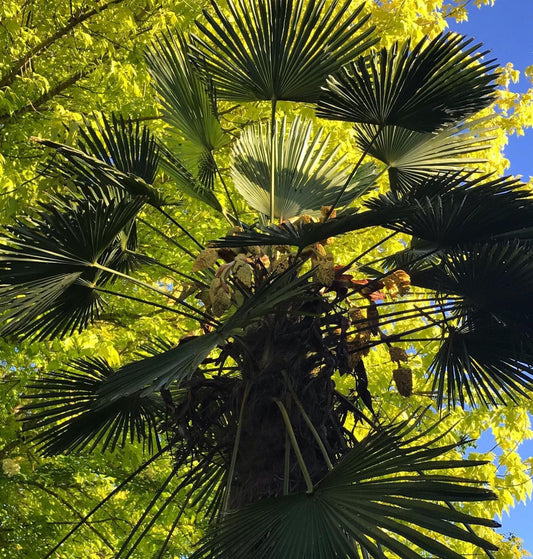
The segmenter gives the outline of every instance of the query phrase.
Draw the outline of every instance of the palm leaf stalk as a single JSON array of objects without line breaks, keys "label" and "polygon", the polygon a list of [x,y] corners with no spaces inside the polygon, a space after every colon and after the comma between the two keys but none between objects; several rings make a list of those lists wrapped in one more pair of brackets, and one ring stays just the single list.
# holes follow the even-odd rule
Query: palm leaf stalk
[{"label": "palm leaf stalk", "polygon": [[276,177],[275,173],[276,165],[276,158],[275,143],[277,126],[276,117],[276,113],[277,99],[273,97],[271,101],[271,113],[270,136],[270,153],[271,157],[270,162],[270,176],[269,217],[269,223],[273,223],[274,220],[276,187]]},{"label": "palm leaf stalk", "polygon": [[[97,358],[78,360],[35,381],[25,410],[27,426],[46,455],[99,447],[110,451],[132,439],[153,447],[166,438],[173,468],[115,557],[130,557],[183,492],[187,494],[157,555],[162,558],[186,505],[200,510],[211,527],[192,552],[192,558],[233,559],[422,558],[464,559],[459,541],[492,554],[495,522],[442,503],[483,502],[496,497],[474,474],[482,462],[458,458],[455,449],[466,441],[439,424],[423,431],[420,415],[412,411],[410,420],[390,422],[381,410],[385,395],[375,390],[376,380],[394,378],[395,389],[409,410],[413,391],[412,358],[403,347],[421,339],[433,342],[431,364],[425,374],[440,407],[494,405],[528,397],[533,386],[533,338],[532,197],[520,182],[473,173],[471,156],[488,145],[490,130],[474,136],[469,119],[492,102],[495,92],[493,66],[463,37],[445,34],[413,44],[408,41],[378,51],[363,6],[334,0],[228,0],[224,7],[215,1],[191,38],[170,30],[153,43],[145,58],[169,128],[160,142],[126,118],[103,119],[83,131],[77,148],[40,140],[65,157],[52,174],[59,183],[53,201],[7,227],[0,248],[0,298],[4,336],[56,339],[90,326],[109,297],[152,304],[179,334],[142,345],[144,353],[116,368]],[[352,169],[327,135],[301,117],[278,119],[279,101],[315,103],[319,117],[353,123]],[[200,239],[183,226],[189,207],[168,208],[179,194],[224,216],[236,226],[219,239]],[[234,140],[219,122],[219,102],[269,102],[270,120],[245,127]],[[140,255],[138,238],[152,232],[168,246],[168,264],[149,243]],[[180,298],[149,280],[165,272],[184,288]],[[329,241],[335,237],[362,249],[345,257]],[[154,188],[160,169],[174,181],[172,193]],[[175,314],[194,321],[195,333],[187,334],[176,328]],[[146,301],[134,290],[143,289],[166,298],[168,305]],[[152,222],[150,206],[166,221],[162,229]],[[196,245],[191,251],[174,238],[184,234]],[[387,173],[388,190],[378,195],[378,179]],[[180,263],[198,251],[191,268]],[[397,241],[403,243],[402,250],[387,249]],[[223,206],[227,196],[233,216]],[[123,292],[121,279],[133,290]]]}]

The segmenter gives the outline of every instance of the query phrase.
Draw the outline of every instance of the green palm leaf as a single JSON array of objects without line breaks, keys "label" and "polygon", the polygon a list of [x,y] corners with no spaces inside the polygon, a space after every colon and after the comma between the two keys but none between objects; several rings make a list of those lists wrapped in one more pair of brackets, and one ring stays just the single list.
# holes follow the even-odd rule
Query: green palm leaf
[{"label": "green palm leaf", "polygon": [[502,324],[515,325],[530,330],[533,322],[533,245],[529,242],[514,241],[485,244],[477,244],[463,249],[457,248],[447,252],[440,265],[424,275],[425,280],[416,283],[422,283],[438,292],[458,295],[463,298],[459,311],[479,310],[493,316]]},{"label": "green palm leaf", "polygon": [[[275,133],[277,140],[275,147],[275,165],[274,170],[275,192],[274,216],[282,221],[299,215],[316,213],[322,206],[333,205],[342,191],[338,205],[346,205],[365,193],[373,186],[375,177],[373,164],[368,164],[361,166],[346,185],[351,172],[344,165],[346,157],[338,158],[339,148],[327,151],[329,135],[322,140],[323,128],[319,129],[314,136],[312,132],[312,124],[297,117],[289,127],[285,118]],[[247,129],[242,135],[234,150],[233,182],[236,188],[250,206],[264,215],[268,215],[270,211],[271,165],[271,148],[270,131],[268,125],[257,125]]]},{"label": "green palm leaf", "polygon": [[[112,136],[113,132],[111,128],[106,129],[108,136],[104,144],[98,142],[104,141],[99,138],[95,129],[90,129],[85,133],[85,141],[90,140],[85,147],[98,152],[94,155],[73,147],[44,139],[32,138],[36,142],[56,150],[69,163],[65,164],[54,162],[50,167],[52,173],[56,173],[75,184],[87,196],[99,199],[112,199],[125,197],[143,197],[144,201],[158,208],[164,204],[164,200],[158,191],[143,178],[128,170],[123,171],[118,167],[132,168],[142,173],[148,178],[152,178],[155,173],[155,167],[159,162],[159,151],[151,137],[147,132],[142,132],[140,137],[124,138],[129,135],[127,128],[119,130],[124,136],[121,141],[118,136]],[[137,157],[149,157],[147,164],[136,162]],[[112,142],[124,142],[121,147],[117,146],[113,147]],[[116,152],[118,163],[114,162],[112,150]]]},{"label": "green palm leaf", "polygon": [[506,326],[494,320],[490,321],[485,318],[485,324],[468,322],[461,328],[449,330],[445,339],[434,358],[430,368],[433,377],[433,389],[437,394],[438,406],[446,401],[448,406],[459,404],[464,408],[466,401],[470,406],[480,402],[486,405],[496,405],[518,402],[521,397],[529,398],[533,387],[533,334],[520,328]]},{"label": "green palm leaf", "polygon": [[88,126],[80,129],[80,139],[78,147],[87,154],[92,155],[100,160],[124,173],[135,175],[149,184],[153,184],[159,166],[159,149],[155,139],[146,126],[141,126],[139,122],[134,123],[130,120],[126,121],[123,117],[112,115],[111,123],[105,116],[93,126]]},{"label": "green palm leaf", "polygon": [[477,403],[494,404],[515,401],[533,391],[533,305],[533,251],[531,243],[515,241],[471,246],[467,249],[454,249],[442,254],[440,263],[411,274],[412,284],[438,291],[444,298],[448,295],[456,296],[446,332],[446,336],[431,365],[439,406],[447,396],[448,405],[459,403],[464,406],[466,399],[472,405]]},{"label": "green palm leaf", "polygon": [[370,200],[365,204],[370,208],[377,211],[404,205],[412,207],[412,212],[406,212],[404,219],[400,219],[389,227],[428,243],[428,251],[459,244],[487,240],[493,238],[511,238],[530,239],[533,232],[531,225],[533,221],[533,198],[518,180],[509,178],[492,179],[489,175],[466,179],[460,174],[456,173],[437,177],[412,186],[401,198],[396,192]]},{"label": "green palm leaf", "polygon": [[190,50],[184,37],[179,31],[175,30],[163,35],[155,41],[145,55],[149,72],[154,81],[154,85],[164,109],[164,120],[174,127],[188,142],[195,144],[199,152],[216,150],[225,145],[228,140],[223,131],[217,117],[216,102],[213,89],[208,87],[205,82],[205,78],[190,61]]},{"label": "green palm leaf", "polygon": [[126,249],[124,242],[130,235],[122,236],[123,231],[129,229],[133,220],[143,205],[143,199],[125,200],[107,203],[103,201],[77,200],[61,205],[45,205],[42,210],[33,216],[6,228],[7,233],[0,245],[0,303],[3,307],[0,334],[35,335],[42,338],[61,336],[86,327],[97,315],[103,305],[95,287],[105,285],[111,278],[109,274],[98,269],[95,264],[118,270],[130,267],[132,262],[124,256]]},{"label": "green palm leaf", "polygon": [[[40,339],[62,337],[84,329],[96,319],[103,308],[103,301],[90,282],[78,273],[58,273],[57,275],[46,277],[36,281],[31,281],[16,286],[0,285],[0,304],[5,309],[1,315],[3,324],[0,330],[0,335],[5,336],[13,335],[33,337]],[[101,278],[96,284],[101,285]]]},{"label": "green palm leaf", "polygon": [[328,75],[336,71],[375,42],[371,37],[372,28],[364,28],[369,16],[359,18],[363,4],[349,14],[350,0],[346,0],[341,4],[336,0],[327,7],[325,0],[312,0],[305,3],[301,0],[227,0],[231,17],[227,17],[217,3],[212,4],[216,17],[204,11],[208,26],[196,23],[207,39],[195,37],[195,57],[211,78],[220,98],[239,101],[270,100],[316,101]]},{"label": "green palm leaf", "polygon": [[452,124],[463,120],[489,105],[494,97],[494,74],[489,73],[497,66],[479,61],[485,53],[476,52],[480,45],[469,46],[472,41],[458,35],[448,33],[440,35],[428,43],[425,38],[413,47],[407,42],[402,46],[396,45],[390,50],[383,49],[377,53],[358,59],[330,78],[317,110],[318,116],[329,119],[371,124],[381,127],[393,125],[421,132],[432,132],[447,124]]},{"label": "green palm leaf", "polygon": [[186,194],[206,203],[218,211],[223,211],[213,191],[214,180],[217,169],[213,156],[213,152],[223,147],[229,141],[218,120],[216,96],[209,80],[199,67],[193,65],[190,59],[190,49],[183,35],[178,31],[169,31],[155,41],[145,55],[148,68],[163,108],[163,118],[177,133],[180,138],[180,144],[172,149],[164,148],[162,166],[166,172]]},{"label": "green palm leaf", "polygon": [[156,425],[163,412],[163,400],[155,394],[130,396],[118,399],[108,406],[97,405],[97,390],[105,380],[113,375],[114,371],[104,359],[99,358],[72,361],[70,369],[49,373],[28,388],[37,391],[28,396],[33,402],[24,406],[25,416],[25,429],[42,429],[34,438],[44,455],[49,455],[80,450],[89,445],[93,448],[101,442],[103,451],[109,448],[112,452],[118,444],[122,446],[128,441],[146,442],[150,453],[154,445],[159,446],[159,440],[156,434]]},{"label": "green palm leaf", "polygon": [[242,559],[249,557],[265,559],[290,559],[361,558],[358,549],[377,559],[386,559],[385,547],[402,558],[419,559],[429,554],[446,559],[465,559],[436,538],[424,535],[419,529],[423,527],[432,533],[465,541],[487,550],[494,549],[492,544],[463,527],[461,523],[493,527],[498,525],[493,520],[470,516],[440,503],[444,501],[482,501],[494,499],[495,495],[485,488],[473,487],[469,480],[449,474],[439,474],[437,470],[473,467],[483,462],[442,458],[456,445],[433,448],[420,440],[427,433],[403,442],[410,429],[404,423],[372,433],[355,446],[314,488],[312,494],[297,494],[261,500],[226,516],[208,536],[193,558]]},{"label": "green palm leaf", "polygon": [[356,126],[357,145],[371,156],[387,164],[390,188],[395,192],[406,194],[417,185],[437,174],[463,171],[468,166],[485,162],[485,159],[464,158],[463,156],[489,147],[487,142],[494,138],[485,136],[480,137],[479,132],[472,129],[476,122],[445,127],[437,132],[419,132],[396,126],[386,126],[378,135],[378,126],[370,124],[363,124]]},{"label": "green palm leaf", "polygon": [[180,191],[208,205],[219,212],[223,212],[223,209],[213,190],[213,185],[212,181],[206,179],[202,180],[194,175],[174,153],[167,148],[162,147],[162,158],[161,165],[164,170],[174,181]]},{"label": "green palm leaf", "polygon": [[191,377],[209,354],[220,344],[225,340],[224,334],[216,331],[195,338],[187,342],[162,353],[127,364],[122,367],[99,388],[98,395],[101,405],[105,407],[117,400],[135,394],[149,394],[160,389],[176,380],[178,384]]}]

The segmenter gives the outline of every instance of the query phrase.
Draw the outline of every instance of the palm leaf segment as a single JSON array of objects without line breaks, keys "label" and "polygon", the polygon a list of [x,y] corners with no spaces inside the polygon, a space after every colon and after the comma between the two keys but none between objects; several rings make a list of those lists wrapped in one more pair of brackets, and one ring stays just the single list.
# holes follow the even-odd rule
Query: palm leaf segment
[{"label": "palm leaf segment", "polygon": [[221,99],[237,101],[272,100],[286,100],[310,102],[316,101],[328,75],[336,71],[375,42],[371,37],[372,29],[364,27],[369,15],[358,19],[363,9],[362,5],[349,14],[350,0],[332,2],[327,9],[325,0],[312,0],[305,3],[300,0],[228,0],[227,4],[232,18],[225,15],[217,3],[213,2],[216,18],[204,11],[208,26],[197,24],[206,39],[196,37],[195,57],[212,79],[218,95]]},{"label": "palm leaf segment", "polygon": [[[480,401],[486,404],[498,404],[509,400],[516,401],[518,396],[527,396],[527,392],[533,390],[533,331],[531,327],[533,316],[533,252],[530,242],[514,241],[489,244],[475,244],[467,249],[451,249],[439,264],[413,276],[416,283],[457,297],[452,313],[460,317],[459,325],[448,328],[448,335],[435,357],[431,366],[434,376],[434,386],[438,389],[439,401],[445,393],[450,403],[458,401],[464,406],[465,394],[471,402]],[[486,280],[487,276],[491,278],[490,284]]]},{"label": "palm leaf segment", "polygon": [[141,179],[149,185],[153,184],[158,170],[159,160],[159,150],[156,140],[145,126],[140,126],[139,122],[126,121],[121,117],[112,116],[111,122],[102,115],[101,121],[97,120],[95,126],[87,126],[79,130],[80,135],[79,148],[87,154],[92,155],[107,164],[128,175],[132,175]]},{"label": "palm leaf segment", "polygon": [[[31,396],[32,402],[23,408],[28,412],[25,423],[25,429],[44,427],[35,438],[44,454],[53,455],[61,452],[79,450],[90,444],[93,449],[101,441],[103,450],[107,448],[113,451],[118,444],[123,445],[127,440],[147,443],[150,453],[154,444],[159,446],[156,427],[163,410],[163,401],[158,394],[121,398],[106,408],[98,405],[97,396],[98,388],[114,371],[105,360],[98,358],[85,360],[77,360],[71,364],[71,369],[48,374],[29,387],[37,392]],[[49,425],[60,421],[59,425]]]},{"label": "palm leaf segment", "polygon": [[94,319],[103,304],[94,287],[103,285],[112,279],[108,272],[100,270],[99,266],[118,270],[131,264],[125,256],[129,234],[122,234],[132,228],[132,222],[144,203],[142,197],[135,200],[106,201],[78,200],[56,200],[56,205],[47,205],[33,217],[6,228],[7,234],[0,245],[0,303],[5,310],[2,316],[3,324],[0,329],[1,335],[16,334],[37,335],[42,338],[61,336],[84,328]]},{"label": "palm leaf segment", "polygon": [[[106,120],[107,127],[103,130],[107,133],[100,138],[98,129],[88,127],[82,134],[86,140],[80,149],[48,140],[37,138],[32,138],[37,142],[58,152],[66,161],[52,161],[45,167],[45,173],[58,176],[68,183],[73,183],[86,199],[107,200],[142,197],[143,201],[159,208],[164,202],[162,196],[145,178],[153,180],[159,161],[159,151],[151,137],[142,132],[142,136],[128,134],[127,127],[111,130]],[[141,139],[141,145],[137,144],[136,139]],[[134,169],[135,173],[129,170]]]},{"label": "palm leaf segment", "polygon": [[189,48],[185,39],[181,33],[174,31],[161,36],[146,53],[147,66],[154,81],[154,86],[157,92],[164,111],[164,119],[182,136],[187,139],[187,143],[193,143],[199,152],[216,150],[228,143],[217,117],[216,100],[208,85],[201,79],[202,75],[190,60]]},{"label": "palm leaf segment", "polygon": [[257,228],[249,228],[211,242],[210,246],[219,248],[228,247],[242,247],[258,245],[270,246],[277,245],[284,245],[295,246],[301,249],[330,237],[339,236],[352,231],[356,231],[375,226],[392,227],[413,211],[411,206],[386,207],[377,211],[358,212],[352,209],[345,210],[335,218],[324,221],[316,222],[298,221],[293,224],[288,220],[279,225],[275,224],[268,226],[257,226]]},{"label": "palm leaf segment", "polygon": [[442,249],[468,243],[486,241],[494,239],[531,239],[533,213],[532,196],[518,180],[509,178],[492,178],[491,176],[467,177],[460,173],[453,173],[448,175],[442,175],[415,186],[401,196],[395,193],[390,193],[368,201],[365,205],[377,212],[402,206],[412,208],[412,212],[406,212],[404,217],[389,227],[429,244],[429,250]]},{"label": "palm leaf segment", "polygon": [[475,53],[479,45],[466,48],[472,41],[449,33],[440,35],[428,43],[425,38],[411,49],[409,42],[389,50],[384,49],[375,54],[360,58],[330,78],[319,103],[317,114],[323,118],[382,126],[393,125],[421,132],[432,132],[447,124],[453,124],[464,119],[489,105],[494,97],[493,75],[489,72],[497,66],[479,62],[484,53]]},{"label": "palm leaf segment", "polygon": [[[297,118],[290,126],[289,131],[285,118],[279,129],[274,131],[277,141],[275,147],[275,162],[274,180],[276,185],[274,215],[282,221],[299,215],[316,213],[323,206],[332,205],[342,192],[339,204],[346,205],[369,190],[373,185],[375,177],[373,164],[362,165],[351,178],[348,169],[343,167],[344,158],[338,159],[338,149],[327,151],[328,137],[321,141],[322,128],[312,137],[312,124]],[[267,125],[257,125],[246,130],[241,137],[234,150],[233,182],[236,188],[251,207],[266,215],[270,212],[270,186],[271,142]]]},{"label": "palm leaf segment", "polygon": [[[482,462],[446,458],[446,453],[453,449],[455,445],[432,448],[421,440],[425,434],[406,440],[409,429],[404,422],[370,434],[353,448],[314,488],[311,494],[298,494],[261,500],[226,516],[219,526],[209,535],[204,545],[193,555],[193,559],[247,557],[278,559],[289,557],[293,559],[361,558],[358,549],[376,559],[387,559],[385,548],[406,559],[419,559],[428,555],[445,559],[465,559],[442,542],[448,537],[468,542],[487,550],[495,549],[492,544],[462,527],[461,523],[494,527],[498,524],[491,520],[470,516],[440,502],[493,500],[496,496],[489,490],[471,485],[470,480],[438,472],[444,469],[466,468],[478,465]],[[419,528],[427,529],[432,535],[425,535]]]},{"label": "palm leaf segment", "polygon": [[387,165],[390,189],[401,194],[407,194],[417,185],[429,180],[437,174],[460,172],[469,166],[485,162],[484,159],[470,157],[466,160],[465,156],[489,147],[488,141],[494,138],[487,134],[492,130],[484,130],[480,136],[478,127],[482,125],[485,119],[479,119],[478,121],[447,126],[436,132],[419,132],[396,126],[386,126],[378,133],[378,126],[371,124],[359,124],[355,130],[358,147]]},{"label": "palm leaf segment", "polygon": [[205,74],[191,63],[189,47],[181,32],[169,32],[154,43],[146,55],[147,65],[163,108],[163,118],[174,130],[182,141],[172,150],[164,148],[162,165],[165,170],[176,182],[178,187],[186,193],[208,204],[219,212],[223,210],[213,192],[215,174],[217,167],[212,153],[228,143],[228,138],[222,129],[217,115],[217,103],[213,88]]}]

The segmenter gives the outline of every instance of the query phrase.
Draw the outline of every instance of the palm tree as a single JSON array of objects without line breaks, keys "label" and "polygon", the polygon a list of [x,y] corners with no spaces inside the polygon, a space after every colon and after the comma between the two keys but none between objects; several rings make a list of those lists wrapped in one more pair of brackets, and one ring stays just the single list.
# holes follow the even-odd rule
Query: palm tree
[{"label": "palm tree", "polygon": [[[161,338],[141,345],[146,355],[115,370],[101,356],[76,360],[64,370],[50,372],[34,384],[25,418],[45,456],[88,448],[111,450],[130,441],[144,441],[150,453],[169,452],[187,502],[202,511],[211,526],[192,558],[377,558],[464,557],[454,550],[454,540],[468,542],[490,554],[495,546],[471,526],[496,527],[494,520],[470,515],[452,504],[495,499],[493,492],[455,471],[481,464],[449,455],[459,443],[445,444],[437,425],[422,427],[420,416],[389,421],[377,410],[366,364],[373,351],[389,351],[398,393],[407,398],[413,390],[407,348],[424,338],[437,346],[429,370],[435,407],[497,405],[528,395],[533,379],[531,196],[519,181],[482,175],[471,166],[481,160],[466,156],[487,147],[483,123],[471,119],[494,99],[494,66],[466,39],[453,33],[379,50],[363,6],[317,0],[228,0],[225,9],[215,2],[192,36],[169,30],[147,52],[146,61],[174,140],[164,145],[145,128],[119,116],[85,125],[76,148],[35,138],[58,153],[45,168],[59,186],[48,202],[6,227],[0,254],[1,335],[54,339],[90,327],[111,297],[136,300],[197,324],[199,330],[175,343]],[[205,205],[232,225],[228,234],[204,245],[178,220],[173,202],[178,192]],[[139,249],[139,237],[148,229],[157,231],[156,214],[176,229],[174,236],[158,231],[171,250],[191,256],[191,269],[178,269]],[[289,118],[296,104],[315,107],[317,117],[353,124],[353,153],[341,154],[326,132],[301,116]],[[140,279],[138,269],[152,266],[189,285],[184,294]],[[331,238],[368,239],[367,248],[346,258],[346,249],[332,249]],[[138,544],[147,509],[116,557],[130,557]],[[262,121],[237,125],[243,106],[266,107]],[[379,249],[395,236],[406,241],[403,250],[391,254]],[[155,187],[161,170],[174,181],[174,193]],[[223,128],[220,107],[235,115],[233,132]],[[158,555],[163,557],[172,529]],[[178,152],[175,137],[184,139]]]}]

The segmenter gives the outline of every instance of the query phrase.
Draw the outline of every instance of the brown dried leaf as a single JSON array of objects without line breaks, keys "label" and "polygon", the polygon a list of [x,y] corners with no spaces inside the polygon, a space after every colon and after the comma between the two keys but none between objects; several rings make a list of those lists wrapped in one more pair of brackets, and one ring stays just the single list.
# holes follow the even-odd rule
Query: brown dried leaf
[{"label": "brown dried leaf", "polygon": [[317,267],[314,274],[315,280],[319,283],[325,286],[331,286],[335,278],[334,261],[333,255],[328,254],[324,257],[319,257],[317,260]]},{"label": "brown dried leaf", "polygon": [[193,273],[207,269],[214,265],[219,257],[217,249],[211,248],[206,248],[199,253],[194,262],[192,268]]}]

